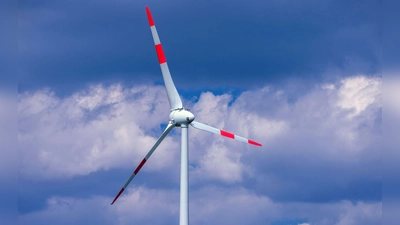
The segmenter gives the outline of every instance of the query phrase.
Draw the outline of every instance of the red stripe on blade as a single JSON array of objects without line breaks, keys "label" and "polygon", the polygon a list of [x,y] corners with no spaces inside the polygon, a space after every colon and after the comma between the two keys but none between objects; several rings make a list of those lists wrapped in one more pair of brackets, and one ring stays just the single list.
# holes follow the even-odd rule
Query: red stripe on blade
[{"label": "red stripe on blade", "polygon": [[220,129],[220,134],[223,136],[234,139],[234,134],[221,130]]},{"label": "red stripe on blade", "polygon": [[112,203],[111,204],[112,206],[113,204],[118,198],[122,193],[124,190],[124,188],[122,188],[114,199]]},{"label": "red stripe on blade", "polygon": [[148,19],[150,26],[154,26],[154,22],[150,11],[148,7],[146,5],[146,11]]},{"label": "red stripe on blade", "polygon": [[251,144],[258,146],[263,146],[259,143],[251,140],[248,140],[248,143]]},{"label": "red stripe on blade", "polygon": [[146,159],[144,158],[134,172],[135,176],[137,174],[142,167],[146,161]]},{"label": "red stripe on blade", "polygon": [[161,44],[157,44],[159,45],[155,45],[156,50],[159,62],[161,64],[166,62],[166,60]]}]

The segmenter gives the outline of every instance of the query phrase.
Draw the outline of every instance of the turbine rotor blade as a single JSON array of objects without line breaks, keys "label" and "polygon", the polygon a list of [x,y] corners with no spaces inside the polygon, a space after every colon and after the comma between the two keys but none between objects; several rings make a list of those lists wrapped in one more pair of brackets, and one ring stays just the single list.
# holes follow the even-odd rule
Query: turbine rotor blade
[{"label": "turbine rotor blade", "polygon": [[164,53],[153,19],[150,11],[148,7],[146,7],[146,11],[151,31],[155,46],[156,51],[161,69],[165,86],[167,93],[171,109],[178,109],[183,108],[182,102],[181,99],[172,79]]},{"label": "turbine rotor blade", "polygon": [[262,146],[261,144],[252,140],[242,137],[226,131],[209,126],[199,122],[194,121],[190,123],[190,125],[197,129],[206,131],[214,133],[222,136],[240,141],[250,144],[258,146]]},{"label": "turbine rotor blade", "polygon": [[114,203],[126,188],[142,167],[147,161],[155,150],[167,135],[175,126],[175,124],[171,123],[170,122],[162,134],[151,149],[150,150],[145,157],[137,167],[129,178],[125,184],[116,196],[112,202],[111,205],[114,204]]}]

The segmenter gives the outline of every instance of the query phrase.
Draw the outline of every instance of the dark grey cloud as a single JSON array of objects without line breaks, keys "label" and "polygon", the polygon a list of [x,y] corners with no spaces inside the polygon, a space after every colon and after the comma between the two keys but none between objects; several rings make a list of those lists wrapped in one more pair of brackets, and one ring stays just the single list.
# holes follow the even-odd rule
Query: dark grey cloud
[{"label": "dark grey cloud", "polygon": [[327,71],[336,70],[341,77],[356,73],[376,74],[380,67],[380,3],[375,1],[309,1],[305,2],[273,1],[230,2],[223,1],[189,2],[183,1],[165,2],[97,1],[19,1],[19,84],[20,90],[34,89],[39,87],[50,86],[66,92],[82,87],[89,83],[121,81],[127,83],[162,82],[144,9],[146,4],[150,6],[163,44],[170,68],[180,89],[209,87],[216,89],[223,87],[255,87],[268,82],[276,82],[294,76],[309,80],[325,80]]}]

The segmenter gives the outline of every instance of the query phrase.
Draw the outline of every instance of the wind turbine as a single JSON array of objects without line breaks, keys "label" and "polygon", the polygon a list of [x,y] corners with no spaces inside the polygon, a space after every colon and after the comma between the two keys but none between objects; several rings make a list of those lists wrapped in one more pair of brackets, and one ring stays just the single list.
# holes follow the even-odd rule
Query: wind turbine
[{"label": "wind turbine", "polygon": [[180,225],[188,225],[188,214],[189,210],[188,201],[188,129],[189,125],[200,130],[211,132],[222,136],[258,146],[262,146],[261,144],[256,142],[223,130],[212,127],[199,122],[195,121],[195,117],[191,112],[184,108],[181,99],[173,82],[160,41],[151,13],[148,7],[146,7],[147,15],[159,62],[161,69],[166,90],[171,110],[169,117],[169,122],[165,130],[147,154],[134,171],[112,202],[111,205],[113,204],[127,187],[132,180],[148,160],[155,150],[171,130],[175,127],[181,127],[181,163],[180,186]]}]

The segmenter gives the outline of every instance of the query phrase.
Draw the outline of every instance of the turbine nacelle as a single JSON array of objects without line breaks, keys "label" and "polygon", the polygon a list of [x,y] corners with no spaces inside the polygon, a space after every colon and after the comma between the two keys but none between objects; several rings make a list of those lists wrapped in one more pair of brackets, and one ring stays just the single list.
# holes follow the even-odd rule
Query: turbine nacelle
[{"label": "turbine nacelle", "polygon": [[176,126],[180,126],[183,124],[190,124],[195,118],[195,117],[190,111],[183,109],[176,109],[171,112],[169,116],[170,121],[172,121]]}]

